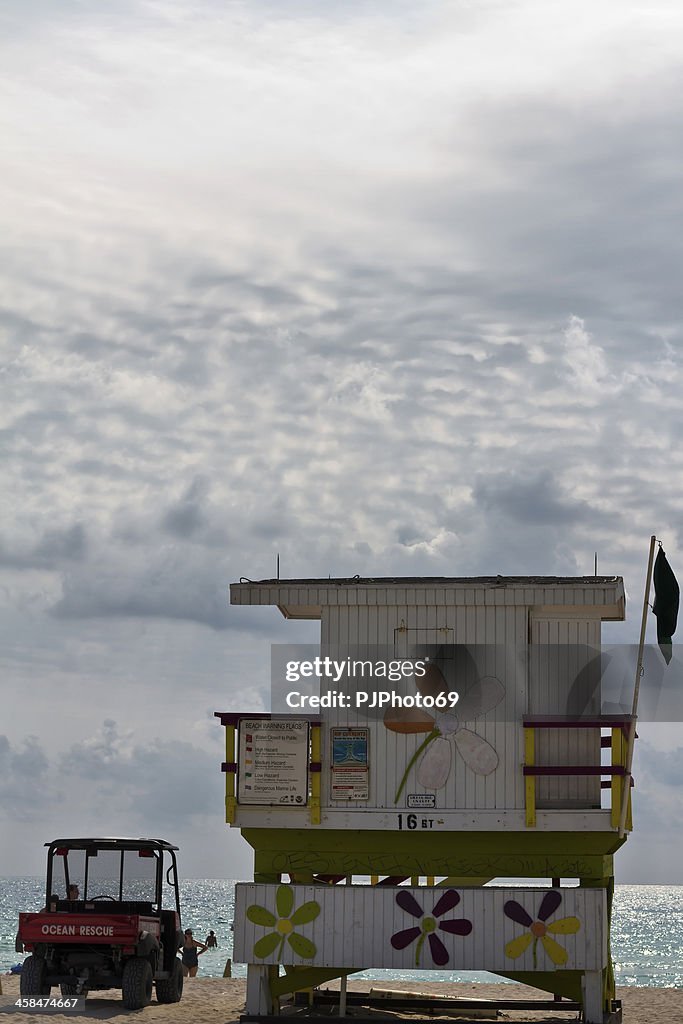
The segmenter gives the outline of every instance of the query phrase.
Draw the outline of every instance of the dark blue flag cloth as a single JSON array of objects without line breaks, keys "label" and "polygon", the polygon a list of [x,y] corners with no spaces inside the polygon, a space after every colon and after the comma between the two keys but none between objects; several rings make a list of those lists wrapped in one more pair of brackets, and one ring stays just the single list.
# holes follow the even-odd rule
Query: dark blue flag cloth
[{"label": "dark blue flag cloth", "polygon": [[676,629],[679,604],[679,586],[663,549],[660,544],[654,567],[654,588],[655,594],[653,606],[653,611],[657,618],[657,640],[665,660],[668,665],[672,657],[672,637]]}]

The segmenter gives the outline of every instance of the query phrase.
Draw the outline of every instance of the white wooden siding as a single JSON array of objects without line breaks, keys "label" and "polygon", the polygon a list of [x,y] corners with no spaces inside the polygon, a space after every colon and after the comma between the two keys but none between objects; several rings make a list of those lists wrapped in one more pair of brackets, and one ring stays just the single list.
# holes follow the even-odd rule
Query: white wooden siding
[{"label": "white wooden siding", "polygon": [[[523,755],[522,715],[527,711],[525,650],[528,632],[527,609],[518,606],[450,605],[355,606],[323,608],[320,656],[345,656],[355,648],[377,649],[390,657],[411,657],[426,645],[451,644],[475,645],[482,675],[495,675],[506,688],[505,700],[498,708],[473,722],[462,723],[493,745],[499,755],[499,767],[489,776],[474,775],[457,750],[457,739],[451,741],[451,771],[445,787],[435,793],[435,809],[484,809],[511,810],[524,808],[524,782],[521,770]],[[407,795],[429,793],[417,781],[417,764],[412,768],[399,802],[395,802],[396,791],[411,758],[426,734],[404,735],[386,729],[382,714],[375,718],[359,714],[356,709],[332,709],[323,711],[323,751],[327,754],[330,726],[364,726],[370,728],[370,800],[347,803],[347,807],[406,810]],[[321,805],[325,808],[340,807],[330,796],[330,768],[324,764],[321,785]],[[388,683],[387,687],[406,694],[416,692],[412,679],[405,685]]]},{"label": "white wooden siding", "polygon": [[[393,949],[390,936],[421,923],[396,902],[397,894],[410,892],[428,917],[446,890],[438,887],[292,886],[293,910],[281,920],[276,910],[277,885],[240,883],[235,887],[234,960],[238,962],[348,968],[416,969],[416,939],[402,950]],[[423,943],[418,970],[548,971],[556,968],[539,940],[535,960],[532,941],[522,955],[513,959],[505,952],[507,944],[530,930],[512,920],[503,912],[507,900],[515,900],[535,922],[546,889],[519,887],[457,888],[461,901],[435,921],[467,919],[473,926],[469,936],[454,935],[437,928],[435,933],[447,949],[448,963],[437,967],[432,959],[428,942]],[[600,970],[607,965],[607,891],[600,889],[560,888],[561,904],[545,923],[549,925],[569,916],[579,919],[579,927],[575,934],[549,934],[568,954],[561,969]],[[307,959],[295,954],[286,938],[281,948],[262,958],[255,956],[254,945],[268,933],[283,935],[290,929],[314,943],[315,953]],[[321,909],[315,920],[297,925],[284,924],[278,929],[279,920],[287,921],[303,903],[316,902]],[[271,912],[272,925],[256,925],[247,919],[247,909],[253,905]]]},{"label": "white wooden siding", "polygon": [[[530,624],[531,654],[529,680],[529,715],[562,715],[567,713],[567,697],[578,674],[600,652],[600,620],[561,617],[532,612]],[[600,765],[600,729],[536,729],[536,764],[541,765]],[[567,807],[599,807],[601,799],[600,778],[587,776],[538,777],[536,781],[537,804],[538,808]],[[582,692],[583,715],[599,715],[601,703],[599,681],[587,677]]]}]

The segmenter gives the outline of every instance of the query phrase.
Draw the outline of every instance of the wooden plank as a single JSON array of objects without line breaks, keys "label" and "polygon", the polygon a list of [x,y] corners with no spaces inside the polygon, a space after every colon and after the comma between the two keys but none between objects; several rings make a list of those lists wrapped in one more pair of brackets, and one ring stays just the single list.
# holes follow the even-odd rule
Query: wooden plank
[{"label": "wooden plank", "polygon": [[[237,883],[235,894],[234,959],[240,962],[317,967],[447,970],[544,971],[555,969],[541,941],[510,949],[509,945],[529,931],[505,913],[510,900],[524,908],[532,921],[536,921],[545,890],[529,887],[499,888],[457,888],[451,906],[435,913],[446,892],[442,887],[388,886],[341,886],[291,885],[292,911],[282,919],[276,908],[277,884]],[[606,890],[587,888],[556,889],[561,898],[560,907],[546,920],[577,919],[576,931],[554,937],[566,954],[563,970],[601,970],[606,964],[606,946],[603,940],[607,909]],[[247,908],[258,907],[287,924],[300,907],[313,904],[319,911],[310,920],[286,927],[256,923],[260,916]],[[447,958],[435,963],[433,948],[420,928],[420,916],[411,911],[416,906],[426,916],[432,916],[435,934]],[[279,936],[271,951],[257,957],[258,944],[269,932]],[[305,959],[286,938],[294,932],[307,942]],[[455,934],[441,924],[464,920],[463,934]],[[391,938],[415,927],[415,935],[394,943]]]},{"label": "wooden plank", "polygon": [[[428,817],[432,819],[431,833],[484,831],[503,835],[512,832],[524,832],[526,828],[524,808],[509,810],[470,808],[463,807],[457,810],[440,807],[437,801],[438,816],[429,811]],[[377,831],[401,831],[398,815],[403,814],[403,830],[407,807],[393,805],[393,791],[387,789],[390,799],[387,807],[364,807],[328,806],[323,808],[319,829]],[[606,809],[542,809],[537,806],[537,828],[550,832],[612,832],[610,811]],[[235,824],[241,828],[303,829],[307,827],[308,814],[306,808],[290,807],[252,807],[238,805]],[[398,736],[405,760],[415,749],[405,750],[405,737]],[[461,779],[466,773],[456,771],[456,777]],[[411,788],[410,792],[420,791]]]}]

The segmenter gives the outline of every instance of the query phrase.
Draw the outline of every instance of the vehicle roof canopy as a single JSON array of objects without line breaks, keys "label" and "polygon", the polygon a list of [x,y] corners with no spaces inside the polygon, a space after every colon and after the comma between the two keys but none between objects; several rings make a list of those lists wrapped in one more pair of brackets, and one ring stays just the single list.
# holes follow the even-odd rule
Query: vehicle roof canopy
[{"label": "vehicle roof canopy", "polygon": [[161,839],[142,838],[90,837],[86,838],[73,838],[57,839],[44,844],[48,848],[65,847],[72,849],[87,849],[95,847],[100,849],[121,850],[136,850],[142,848],[171,851],[177,851],[178,847]]}]

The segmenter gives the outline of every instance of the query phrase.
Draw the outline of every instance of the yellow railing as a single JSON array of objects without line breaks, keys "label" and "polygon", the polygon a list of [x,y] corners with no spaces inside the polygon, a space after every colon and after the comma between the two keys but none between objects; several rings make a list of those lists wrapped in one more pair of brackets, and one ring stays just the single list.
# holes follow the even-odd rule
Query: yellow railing
[{"label": "yellow railing", "polygon": [[[609,776],[609,782],[601,781],[601,788],[610,788],[611,827],[618,830],[624,784],[629,786],[626,826],[627,830],[632,830],[631,780],[627,775],[626,764],[629,730],[635,727],[634,719],[628,715],[605,716],[577,718],[558,716],[526,716],[524,720],[524,757],[523,772],[525,784],[525,823],[530,829],[537,825],[536,781],[539,777],[568,776]],[[536,760],[536,730],[541,729],[574,729],[578,728],[611,728],[611,737],[601,737],[601,747],[609,747],[611,751],[611,763],[607,765],[537,765]]]},{"label": "yellow railing", "polygon": [[[620,817],[624,786],[627,782],[626,778],[622,775],[613,775],[611,781],[611,823],[613,828],[618,829],[620,825]],[[626,769],[626,763],[628,743],[628,733],[622,728],[612,728],[611,744],[612,764],[617,765]],[[629,787],[625,828],[629,831],[633,829],[632,819],[631,782],[629,778],[628,783]],[[635,722],[630,727],[635,727]]]},{"label": "yellow railing", "polygon": [[235,768],[231,768],[236,762],[236,726],[231,724],[226,724],[225,749],[225,798],[226,822],[230,824],[234,823],[236,817],[237,803],[235,788],[236,776]]}]

